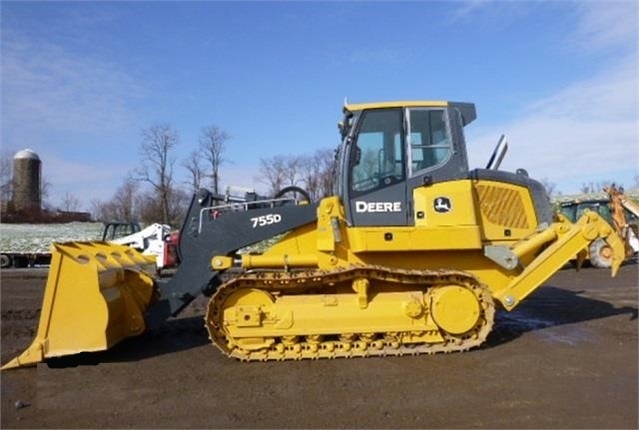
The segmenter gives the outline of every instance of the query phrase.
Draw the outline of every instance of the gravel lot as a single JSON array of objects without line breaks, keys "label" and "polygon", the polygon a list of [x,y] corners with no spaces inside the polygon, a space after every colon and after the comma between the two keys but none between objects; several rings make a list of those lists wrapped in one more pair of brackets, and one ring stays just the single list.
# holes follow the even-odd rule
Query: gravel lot
[{"label": "gravel lot", "polygon": [[[96,364],[54,369],[44,364],[35,367],[2,372],[2,428],[447,428],[638,428],[638,277],[637,264],[626,264],[613,280],[608,271],[596,269],[562,270],[511,314],[498,313],[497,325],[484,347],[468,352],[444,355],[263,363],[243,363],[226,358],[209,344],[200,314],[206,301],[197,299],[181,318],[168,321],[162,329],[124,342],[109,351],[95,355]],[[47,269],[22,269],[1,271],[2,360],[3,364],[29,345],[36,328]]]}]

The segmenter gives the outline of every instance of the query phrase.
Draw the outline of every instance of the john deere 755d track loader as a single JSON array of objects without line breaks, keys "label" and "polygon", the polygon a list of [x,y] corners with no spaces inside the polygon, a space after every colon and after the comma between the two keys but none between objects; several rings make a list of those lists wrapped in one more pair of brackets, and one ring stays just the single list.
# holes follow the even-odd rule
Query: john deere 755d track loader
[{"label": "john deere 755d track loader", "polygon": [[[337,159],[335,194],[316,203],[287,204],[281,199],[248,199],[241,203],[215,204],[218,197],[203,189],[194,196],[180,232],[180,267],[170,281],[157,280],[144,270],[146,261],[132,249],[97,242],[56,244],[38,330],[34,344],[4,368],[27,365],[55,356],[106,349],[124,338],[136,335],[176,315],[200,293],[211,296],[205,321],[212,341],[225,355],[245,360],[271,360],[392,355],[461,351],[480,345],[492,329],[496,307],[510,311],[566,263],[600,237],[614,250],[613,276],[624,257],[624,247],[609,225],[594,213],[587,213],[575,223],[556,221],[543,186],[521,170],[515,174],[493,169],[469,170],[463,128],[476,118],[474,104],[434,101],[345,105],[341,130],[342,142]],[[262,254],[238,254],[238,249],[286,233]],[[234,276],[220,276],[231,268]]]}]

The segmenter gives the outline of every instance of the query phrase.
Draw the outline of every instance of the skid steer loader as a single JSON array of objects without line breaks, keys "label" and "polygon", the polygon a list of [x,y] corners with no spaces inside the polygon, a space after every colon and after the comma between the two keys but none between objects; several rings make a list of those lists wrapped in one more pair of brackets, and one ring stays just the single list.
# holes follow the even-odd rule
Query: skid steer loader
[{"label": "skid steer loader", "polygon": [[[377,356],[462,351],[481,345],[493,327],[495,310],[512,310],[574,256],[601,237],[613,249],[612,275],[616,274],[624,255],[623,245],[611,227],[596,214],[587,212],[576,223],[554,221],[552,207],[542,185],[521,169],[515,174],[496,169],[504,154],[493,154],[489,168],[469,170],[463,128],[476,119],[475,104],[439,101],[403,101],[345,105],[340,129],[342,140],[336,158],[335,194],[318,202],[292,202],[281,194],[269,200],[253,195],[243,201],[218,202],[219,197],[203,189],[194,195],[180,231],[180,266],[170,280],[156,279],[142,269],[143,261],[133,249],[96,242],[57,244],[46,288],[40,323],[32,346],[2,368],[30,365],[52,357],[105,349],[179,314],[200,293],[211,297],[204,320],[213,343],[226,355],[243,360],[277,360]],[[275,237],[279,239],[262,253],[238,253],[247,246]]]}]

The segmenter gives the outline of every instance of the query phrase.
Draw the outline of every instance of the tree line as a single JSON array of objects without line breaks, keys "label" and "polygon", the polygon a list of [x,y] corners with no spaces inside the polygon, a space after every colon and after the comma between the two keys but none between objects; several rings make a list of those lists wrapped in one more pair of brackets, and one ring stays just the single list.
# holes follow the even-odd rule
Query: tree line
[{"label": "tree line", "polygon": [[[178,132],[168,123],[153,125],[143,130],[139,149],[140,161],[139,167],[130,172],[109,200],[92,200],[91,211],[96,220],[138,220],[146,224],[160,222],[178,227],[183,219],[192,194],[202,187],[209,187],[214,194],[220,194],[222,167],[227,161],[225,155],[227,143],[231,138],[230,134],[214,124],[201,129],[197,148],[180,160],[175,155],[179,140]],[[258,175],[255,179],[268,187],[268,195],[273,196],[285,187],[293,185],[306,189],[313,202],[332,193],[334,152],[323,148],[310,155],[285,156],[279,155],[261,159]],[[176,178],[176,167],[182,167],[187,174],[186,183],[177,183]]]},{"label": "tree line", "polygon": [[168,123],[158,123],[142,130],[138,153],[140,157],[138,167],[131,171],[109,200],[96,199],[90,202],[91,211],[95,219],[103,221],[110,220],[138,220],[144,223],[160,222],[174,226],[178,226],[193,191],[203,185],[204,177],[214,178],[213,185],[217,189],[219,176],[219,166],[224,162],[220,155],[224,152],[226,141],[231,137],[218,126],[205,127],[200,134],[198,148],[180,162],[190,175],[189,185],[187,189],[176,181],[176,164],[178,160],[176,152],[179,142],[178,132]]},{"label": "tree line", "polygon": [[295,186],[305,189],[312,201],[316,201],[333,193],[335,161],[335,151],[328,149],[318,149],[314,153],[306,155],[276,155],[272,157],[260,159],[259,176],[257,180],[268,186],[270,195],[275,195],[283,189],[290,186]]},{"label": "tree line", "polygon": [[[141,131],[141,139],[138,150],[139,156],[139,166],[128,174],[110,198],[105,200],[95,199],[90,202],[90,210],[94,219],[99,221],[120,220],[129,221],[136,220],[145,223],[161,222],[179,228],[193,193],[202,187],[209,187],[214,194],[220,194],[222,167],[227,161],[225,154],[231,135],[217,125],[210,125],[202,128],[195,149],[183,158],[176,157],[179,141],[179,134],[169,123],[157,123]],[[313,202],[332,194],[335,175],[335,150],[323,148],[310,154],[290,155],[276,155],[260,159],[258,173],[254,179],[267,187],[267,194],[272,197],[286,187],[295,186],[305,189]],[[0,201],[10,201],[12,188],[11,165],[12,158],[5,147],[0,158]],[[77,211],[80,201],[71,193],[67,192],[62,198],[59,208],[65,211]],[[579,190],[583,193],[599,192],[612,181],[583,183]],[[561,192],[556,191],[556,184],[543,177],[541,181],[549,196],[562,196]],[[41,195],[46,198],[52,184],[43,177]],[[176,172],[179,167],[185,170],[187,180],[178,183]],[[639,175],[634,177],[635,187],[639,187]],[[45,203],[44,208],[50,210],[52,205]]]}]

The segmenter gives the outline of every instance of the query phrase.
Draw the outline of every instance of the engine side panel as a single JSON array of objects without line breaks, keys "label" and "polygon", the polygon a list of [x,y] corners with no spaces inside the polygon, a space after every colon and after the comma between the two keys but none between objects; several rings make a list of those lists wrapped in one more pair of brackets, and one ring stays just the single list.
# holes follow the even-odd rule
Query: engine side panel
[{"label": "engine side panel", "polygon": [[528,188],[510,183],[491,180],[473,180],[474,199],[478,218],[481,226],[483,242],[507,242],[524,238],[534,232],[540,224],[538,220],[533,199]]}]

